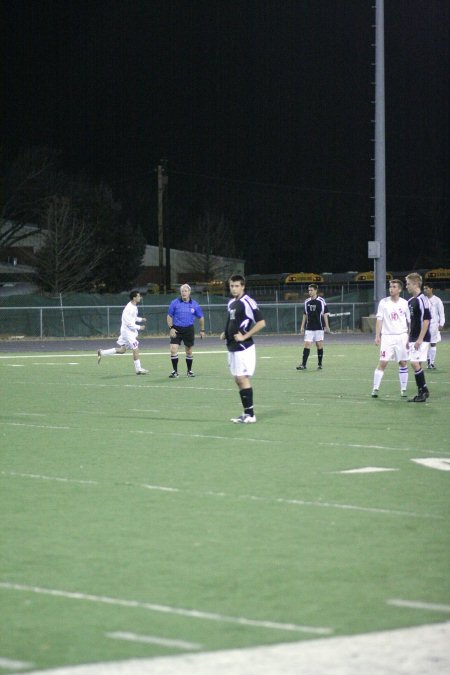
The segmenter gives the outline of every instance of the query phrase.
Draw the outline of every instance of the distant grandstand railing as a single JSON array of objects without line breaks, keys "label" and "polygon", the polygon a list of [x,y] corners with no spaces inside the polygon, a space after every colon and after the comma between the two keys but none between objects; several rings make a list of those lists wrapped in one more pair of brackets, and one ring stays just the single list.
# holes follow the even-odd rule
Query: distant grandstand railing
[{"label": "distant grandstand railing", "polygon": [[[123,305],[118,306],[112,305],[90,306],[60,306],[0,307],[0,338],[33,338],[116,337],[119,330]],[[300,328],[304,307],[303,302],[285,303],[259,303],[267,324],[266,332],[277,333],[297,333]],[[330,326],[332,331],[358,331],[363,327],[363,318],[373,313],[373,302],[334,302],[328,304],[330,315]],[[147,318],[146,331],[142,333],[142,337],[167,335],[167,304],[140,307],[140,314]],[[223,329],[226,318],[226,303],[220,304],[203,304],[206,331],[213,334],[219,334]]]}]

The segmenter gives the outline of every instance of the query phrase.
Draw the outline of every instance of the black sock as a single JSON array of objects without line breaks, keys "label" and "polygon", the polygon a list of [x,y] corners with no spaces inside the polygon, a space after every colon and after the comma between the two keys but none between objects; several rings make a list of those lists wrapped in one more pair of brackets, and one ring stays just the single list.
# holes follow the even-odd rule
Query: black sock
[{"label": "black sock", "polygon": [[322,365],[323,353],[323,348],[319,349],[318,348],[317,354],[318,352],[318,365]]},{"label": "black sock", "polygon": [[419,392],[423,390],[427,390],[425,379],[425,376],[422,368],[421,367],[419,371],[415,371],[415,379],[417,387]]},{"label": "black sock", "polygon": [[248,414],[252,416],[254,415],[253,406],[253,388],[246,388],[248,389],[243,389],[239,391],[244,411],[244,413]]},{"label": "black sock", "polygon": [[171,358],[172,368],[174,372],[177,372],[178,368],[178,355],[174,356],[171,356]]},{"label": "black sock", "polygon": [[188,372],[192,370],[193,357],[186,357],[186,363]]},{"label": "black sock", "polygon": [[308,358],[310,353],[310,349],[305,347],[303,350],[303,354],[302,365],[306,366]]}]

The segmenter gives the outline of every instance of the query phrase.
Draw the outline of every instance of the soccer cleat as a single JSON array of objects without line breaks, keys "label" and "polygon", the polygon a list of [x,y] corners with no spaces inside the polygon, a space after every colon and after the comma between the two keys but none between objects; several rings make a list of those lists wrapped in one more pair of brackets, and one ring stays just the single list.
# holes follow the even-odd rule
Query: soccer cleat
[{"label": "soccer cleat", "polygon": [[407,394],[406,390],[401,390],[401,397],[406,397],[407,395]]},{"label": "soccer cleat", "polygon": [[378,389],[373,389],[371,395],[372,398],[377,398],[378,396]]},{"label": "soccer cleat", "polygon": [[306,370],[306,365],[301,364],[295,368],[298,370]]},{"label": "soccer cleat", "polygon": [[435,365],[433,363],[429,363],[427,366],[428,369],[436,369]]},{"label": "soccer cleat", "polygon": [[143,375],[148,374],[149,371],[145,369],[142,369],[142,368],[136,371],[137,376],[138,375]]},{"label": "soccer cleat", "polygon": [[322,366],[320,363],[317,367],[318,370],[322,370]]},{"label": "soccer cleat", "polygon": [[245,413],[240,416],[236,418],[231,418],[230,422],[231,421],[236,424],[244,424],[255,423],[256,421],[256,416],[252,416],[248,414]]},{"label": "soccer cleat", "polygon": [[97,362],[99,366],[102,356],[101,351],[100,348],[97,352]]},{"label": "soccer cleat", "polygon": [[178,372],[174,371],[169,375],[169,378],[174,379],[174,378],[178,378],[179,376]]},{"label": "soccer cleat", "polygon": [[424,387],[419,393],[421,393],[426,397],[424,398],[428,399],[430,394],[428,388]]},{"label": "soccer cleat", "polygon": [[195,377],[195,374],[191,371],[187,371],[187,377]]},{"label": "soccer cleat", "polygon": [[417,395],[410,399],[408,399],[408,402],[426,402],[427,399],[426,392],[421,391],[423,392],[419,392]]}]

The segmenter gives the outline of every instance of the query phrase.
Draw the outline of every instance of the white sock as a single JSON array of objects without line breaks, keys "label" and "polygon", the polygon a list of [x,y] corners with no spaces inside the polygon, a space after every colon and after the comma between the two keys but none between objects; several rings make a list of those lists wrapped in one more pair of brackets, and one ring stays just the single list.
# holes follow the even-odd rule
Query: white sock
[{"label": "white sock", "polygon": [[398,370],[401,390],[406,390],[408,382],[408,373],[409,375],[408,367],[403,367],[399,366],[399,372]]},{"label": "white sock", "polygon": [[384,371],[377,368],[374,372],[373,387],[373,388],[378,390],[380,387],[381,382],[384,375]]},{"label": "white sock", "polygon": [[134,364],[135,370],[137,373],[140,369],[141,371],[141,366],[140,359],[136,359],[135,361],[134,359]]},{"label": "white sock", "polygon": [[435,347],[430,347],[429,349],[428,356],[428,360],[430,364],[434,364],[435,361],[437,348]]},{"label": "white sock", "polygon": [[117,353],[115,348],[110,348],[112,349],[108,349],[100,350],[100,353],[102,357],[104,356],[113,355]]}]

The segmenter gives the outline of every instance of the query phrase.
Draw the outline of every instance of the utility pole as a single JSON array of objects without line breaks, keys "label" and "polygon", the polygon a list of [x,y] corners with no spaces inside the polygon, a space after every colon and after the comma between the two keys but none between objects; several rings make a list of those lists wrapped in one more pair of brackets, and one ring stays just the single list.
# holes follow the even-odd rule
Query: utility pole
[{"label": "utility pole", "polygon": [[374,259],[374,298],[375,310],[378,303],[386,294],[386,188],[385,145],[385,87],[384,48],[384,0],[376,0],[375,35],[376,60],[375,67],[375,210],[374,214],[375,224],[375,240],[369,243],[368,257]]},{"label": "utility pole", "polygon": [[160,162],[157,168],[158,192],[158,235],[159,257],[159,288],[160,292],[164,292],[165,288],[164,250],[165,217],[166,205],[166,196],[168,180],[167,171],[167,160],[163,159]]}]

